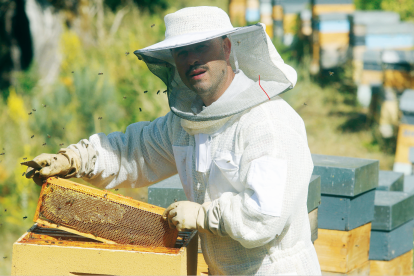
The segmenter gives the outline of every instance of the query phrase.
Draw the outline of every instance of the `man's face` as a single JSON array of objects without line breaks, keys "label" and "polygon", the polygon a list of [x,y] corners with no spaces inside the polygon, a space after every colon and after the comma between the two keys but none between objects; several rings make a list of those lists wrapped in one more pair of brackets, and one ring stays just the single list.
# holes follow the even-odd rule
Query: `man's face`
[{"label": "man's face", "polygon": [[216,38],[211,40],[187,46],[176,48],[171,51],[175,61],[177,70],[181,78],[185,85],[199,95],[206,97],[210,97],[218,90],[225,80],[228,68],[231,44],[228,38]]}]

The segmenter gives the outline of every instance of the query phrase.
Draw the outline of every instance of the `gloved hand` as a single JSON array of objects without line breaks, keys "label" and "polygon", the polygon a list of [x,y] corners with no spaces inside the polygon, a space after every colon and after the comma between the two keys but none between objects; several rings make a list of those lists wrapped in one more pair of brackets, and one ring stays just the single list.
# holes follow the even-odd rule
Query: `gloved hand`
[{"label": "gloved hand", "polygon": [[200,205],[200,204],[188,201],[180,201],[172,204],[167,208],[163,214],[163,218],[168,221],[170,228],[174,229],[175,227],[179,232],[185,229],[190,230],[207,231],[205,225],[206,213],[210,202]]},{"label": "gloved hand", "polygon": [[43,179],[53,176],[59,176],[63,178],[70,178],[76,175],[80,168],[81,164],[80,158],[76,152],[67,148],[59,150],[58,154],[49,154],[43,153],[33,159],[33,161],[40,165],[43,168],[39,170],[29,167],[26,171],[26,178],[33,178],[34,182],[39,185],[43,185]]}]

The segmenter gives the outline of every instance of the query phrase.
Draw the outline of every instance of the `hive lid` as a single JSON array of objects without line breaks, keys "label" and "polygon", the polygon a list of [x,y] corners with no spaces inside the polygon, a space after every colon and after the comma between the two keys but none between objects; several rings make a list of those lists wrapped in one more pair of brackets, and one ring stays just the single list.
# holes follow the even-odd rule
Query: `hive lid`
[{"label": "hive lid", "polygon": [[379,184],[377,188],[377,190],[391,191],[403,191],[404,178],[404,174],[400,172],[388,171],[382,171],[382,169],[379,173]]},{"label": "hive lid", "polygon": [[382,24],[390,24],[399,23],[400,21],[400,16],[398,13],[389,11],[356,11],[352,14],[353,22],[354,24],[359,25]]},{"label": "hive lid", "polygon": [[400,110],[407,113],[414,113],[414,90],[412,89],[408,89],[404,91],[400,99]]},{"label": "hive lid", "polygon": [[120,195],[86,186],[66,180],[52,177],[48,179],[43,185],[40,195],[34,221],[44,225],[57,228],[89,238],[113,244],[127,244],[154,247],[173,247],[178,235],[178,231],[170,229],[167,222],[162,219],[163,208],[142,202]]}]

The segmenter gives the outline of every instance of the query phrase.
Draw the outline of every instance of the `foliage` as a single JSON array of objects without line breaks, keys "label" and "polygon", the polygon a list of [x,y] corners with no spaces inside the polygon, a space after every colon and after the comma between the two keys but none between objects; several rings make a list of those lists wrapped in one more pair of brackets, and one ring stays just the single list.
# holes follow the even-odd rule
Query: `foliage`
[{"label": "foliage", "polygon": [[381,10],[392,11],[396,12],[400,14],[401,20],[406,21],[414,21],[414,0],[369,0],[371,1],[363,0],[354,0],[355,5],[357,10]]}]

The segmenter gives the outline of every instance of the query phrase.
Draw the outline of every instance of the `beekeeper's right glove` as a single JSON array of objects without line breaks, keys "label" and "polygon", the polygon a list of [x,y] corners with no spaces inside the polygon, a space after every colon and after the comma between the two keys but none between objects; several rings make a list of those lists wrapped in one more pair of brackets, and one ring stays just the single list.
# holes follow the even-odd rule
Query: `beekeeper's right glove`
[{"label": "beekeeper's right glove", "polygon": [[81,166],[81,161],[79,156],[74,150],[66,148],[62,148],[57,154],[48,154],[44,153],[39,155],[32,160],[40,165],[41,169],[36,169],[29,166],[26,172],[26,178],[33,178],[34,182],[39,185],[42,185],[44,179],[53,176],[58,176],[64,178],[70,178],[75,176],[79,170]]}]

